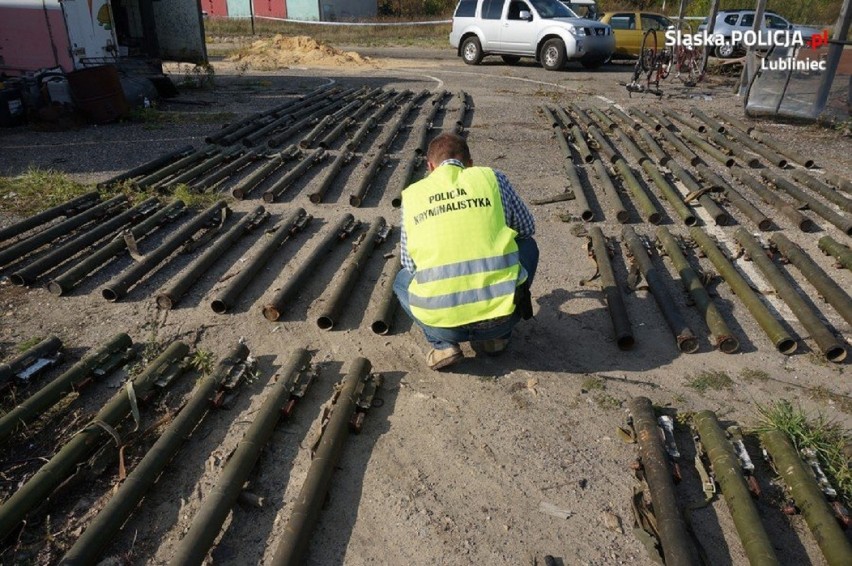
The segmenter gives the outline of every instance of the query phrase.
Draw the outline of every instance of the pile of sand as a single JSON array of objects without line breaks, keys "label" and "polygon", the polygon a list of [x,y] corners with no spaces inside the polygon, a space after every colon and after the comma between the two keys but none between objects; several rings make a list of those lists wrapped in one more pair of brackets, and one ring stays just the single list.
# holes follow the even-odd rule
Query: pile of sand
[{"label": "pile of sand", "polygon": [[280,69],[296,66],[319,67],[372,67],[376,66],[372,60],[355,52],[345,52],[319,42],[308,36],[299,36],[289,37],[278,34],[271,38],[257,41],[250,46],[229,57],[228,60],[246,65],[251,68],[261,70],[269,70]]}]

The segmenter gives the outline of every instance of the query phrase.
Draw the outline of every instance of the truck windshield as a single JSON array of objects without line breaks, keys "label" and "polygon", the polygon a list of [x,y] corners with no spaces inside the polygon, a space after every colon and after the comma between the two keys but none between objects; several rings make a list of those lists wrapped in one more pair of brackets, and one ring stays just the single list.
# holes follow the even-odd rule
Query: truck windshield
[{"label": "truck windshield", "polygon": [[544,19],[561,18],[566,18],[577,17],[569,9],[557,0],[530,0],[533,6],[540,17]]}]

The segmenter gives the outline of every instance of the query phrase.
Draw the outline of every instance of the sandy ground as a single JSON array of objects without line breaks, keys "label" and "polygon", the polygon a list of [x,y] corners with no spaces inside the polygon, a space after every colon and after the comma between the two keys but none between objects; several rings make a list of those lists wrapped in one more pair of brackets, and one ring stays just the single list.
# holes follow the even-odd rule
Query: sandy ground
[{"label": "sandy ground", "polygon": [[[757,422],[757,406],[784,398],[850,427],[849,365],[823,362],[802,327],[750,263],[736,262],[800,341],[795,356],[780,355],[724,282],[712,285],[718,303],[743,348],[731,356],[714,350],[699,315],[689,307],[668,261],[654,260],[701,343],[697,354],[680,354],[650,294],[643,289],[625,296],[637,343],[633,351],[621,352],[614,344],[608,315],[596,282],[581,286],[596,270],[573,223],[561,221],[559,213],[577,213],[573,202],[533,207],[542,259],[533,291],[535,318],[517,326],[509,352],[497,358],[479,357],[466,348],[467,360],[442,373],[430,372],[423,363],[428,347],[419,331],[398,312],[392,334],[380,338],[370,331],[368,305],[379,293],[390,242],[372,255],[336,329],[320,332],[314,322],[322,294],[347,250],[334,251],[282,323],[263,320],[259,308],[313,247],[323,229],[347,211],[368,222],[382,216],[395,225],[400,220],[389,202],[399,181],[398,159],[411,154],[426,110],[420,109],[392,146],[390,159],[359,210],[350,208],[347,197],[364,171],[357,159],[346,167],[321,206],[306,198],[323,174],[310,172],[279,202],[267,206],[277,219],[298,205],[317,217],[311,227],[281,249],[228,315],[215,315],[208,306],[222,279],[238,269],[258,235],[240,242],[195,286],[179,309],[159,313],[152,294],[190,262],[182,256],[134,288],[126,299],[112,305],[101,298],[99,288],[130,261],[124,259],[91,279],[69,297],[57,298],[38,286],[28,290],[0,284],[0,345],[8,356],[16,344],[37,335],[58,334],[77,357],[118,331],[127,331],[137,343],[183,339],[220,357],[242,336],[259,362],[259,378],[247,385],[230,409],[208,414],[108,550],[108,557],[135,564],[167,564],[205,496],[215,485],[227,458],[256,414],[277,370],[294,347],[310,348],[320,376],[288,422],[280,424],[254,472],[251,491],[267,499],[264,509],[236,505],[211,555],[215,564],[269,563],[310,465],[309,448],[318,433],[321,408],[356,357],[364,355],[385,378],[380,404],[369,412],[362,434],[348,438],[309,549],[309,564],[541,564],[551,554],[566,564],[643,564],[652,562],[631,530],[632,464],[638,449],[620,440],[615,428],[624,424],[626,399],[641,395],[678,413],[712,408],[724,420],[751,426]],[[346,86],[468,91],[474,104],[468,135],[476,162],[504,170],[525,200],[559,192],[566,186],[561,153],[539,108],[542,103],[670,107],[685,111],[692,105],[740,115],[740,101],[724,81],[714,80],[690,90],[666,84],[666,98],[629,96],[619,83],[628,79],[628,66],[614,64],[592,73],[572,64],[566,72],[550,73],[531,63],[508,66],[494,58],[468,68],[448,50],[437,52],[396,49],[361,53],[394,61],[388,68],[291,69],[274,72],[238,71],[233,63],[216,64],[216,90],[185,93],[181,99],[211,102],[206,108],[166,103],[163,111],[178,113],[232,112],[237,118],[277,105],[291,96],[330,82]],[[99,181],[189,142],[198,147],[216,127],[190,119],[174,124],[118,124],[52,134],[19,129],[0,132],[0,174],[17,174],[31,165],[65,171],[82,180]],[[46,510],[33,514],[18,545],[5,546],[2,562],[55,562],[110,494],[117,468],[113,464],[99,477],[62,489]],[[765,493],[757,505],[784,564],[823,564],[820,553],[802,518],[782,515],[771,470],[760,462],[758,477]],[[833,130],[761,122],[758,127],[814,158],[825,171],[852,177],[852,143]],[[712,565],[748,563],[724,501],[690,511],[690,521]],[[3,457],[4,491],[35,470],[45,456],[74,430],[71,418],[58,415],[35,439],[18,441]],[[803,234],[774,213],[775,226],[804,247],[846,290],[852,288],[852,273],[835,268],[815,244],[824,233],[849,243],[849,239],[818,218],[819,232]],[[684,477],[677,490],[684,506],[702,501],[689,431],[678,429]],[[65,408],[78,417],[94,410],[115,392],[117,378],[92,388]],[[786,270],[847,343],[852,330],[793,269]],[[145,410],[147,423],[178,407],[193,383],[187,377],[161,401]],[[701,371],[726,373],[733,386],[699,392],[687,383]],[[589,198],[605,235],[619,239],[621,228],[596,198]],[[708,229],[733,251],[733,227]],[[666,227],[680,235],[687,231],[664,204]],[[616,247],[615,272],[623,282],[627,274],[623,248]],[[230,204],[239,214],[257,206],[260,190],[251,199]],[[654,233],[631,208],[631,224],[641,235]],[[146,438],[127,454],[131,467],[152,439]],[[453,100],[437,125],[449,125],[459,102]],[[542,503],[562,509],[561,519],[541,511]],[[757,228],[733,208],[731,216],[754,232]],[[371,149],[379,130],[362,147]]]}]

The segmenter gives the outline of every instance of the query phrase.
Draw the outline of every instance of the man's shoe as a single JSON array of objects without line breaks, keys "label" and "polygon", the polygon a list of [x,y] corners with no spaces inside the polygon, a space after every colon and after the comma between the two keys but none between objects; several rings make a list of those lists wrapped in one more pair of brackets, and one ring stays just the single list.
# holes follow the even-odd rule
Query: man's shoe
[{"label": "man's shoe", "polygon": [[497,339],[487,340],[483,342],[483,348],[486,354],[491,355],[496,355],[501,353],[506,350],[509,344],[509,339],[503,339],[499,338]]},{"label": "man's shoe", "polygon": [[432,349],[427,356],[427,364],[430,369],[437,370],[447,367],[463,359],[463,354],[461,349],[457,344],[449,348],[443,349]]}]

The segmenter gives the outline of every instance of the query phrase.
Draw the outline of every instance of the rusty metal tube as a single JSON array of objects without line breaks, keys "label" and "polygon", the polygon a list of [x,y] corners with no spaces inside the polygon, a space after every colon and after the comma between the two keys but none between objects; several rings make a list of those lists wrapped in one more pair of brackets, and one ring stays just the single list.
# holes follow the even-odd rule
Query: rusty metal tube
[{"label": "rusty metal tube", "polygon": [[852,236],[852,218],[847,218],[837,213],[829,207],[814,197],[804,192],[786,179],[771,171],[763,170],[760,175],[765,179],[769,181],[776,187],[782,190],[801,203],[805,204],[811,210],[830,223],[834,225],[847,235]]},{"label": "rusty metal tube", "polygon": [[717,348],[724,353],[730,354],[739,351],[739,343],[728,326],[707,292],[699,276],[689,263],[672,234],[664,227],[659,227],[656,232],[657,238],[679,275],[684,288],[689,292],[692,299],[714,338]]},{"label": "rusty metal tube", "polygon": [[687,324],[680,310],[669,293],[661,276],[654,266],[641,241],[631,226],[626,226],[621,230],[624,242],[630,253],[636,266],[644,278],[659,309],[675,338],[678,349],[685,353],[693,353],[697,351],[699,346],[698,341]]},{"label": "rusty metal tube", "polygon": [[676,160],[671,160],[666,164],[670,171],[684,184],[691,194],[696,194],[700,195],[697,199],[699,203],[713,219],[716,224],[721,226],[730,224],[731,220],[729,215],[710,197],[687,171],[681,167]]},{"label": "rusty metal tube", "polygon": [[384,287],[376,302],[371,319],[371,329],[375,334],[384,335],[390,331],[394,315],[397,309],[398,301],[393,289],[393,284],[396,277],[401,268],[401,261],[398,253],[390,263],[386,271]]},{"label": "rusty metal tube", "polygon": [[810,231],[814,229],[814,225],[812,221],[799,212],[796,208],[767,188],[756,179],[739,168],[732,168],[730,172],[732,176],[755,192],[762,201],[777,209],[781,214],[789,220],[802,231]]},{"label": "rusty metal tube", "polygon": [[648,160],[644,160],[641,164],[644,170],[661,192],[664,198],[675,211],[679,218],[688,226],[696,225],[697,219],[690,208],[684,203],[680,195],[675,188],[670,185],[657,168],[657,167]]},{"label": "rusty metal tube", "polygon": [[603,187],[604,198],[607,200],[610,211],[614,214],[618,222],[624,224],[629,220],[629,214],[626,210],[620,196],[619,196],[606,168],[601,159],[595,159],[592,163],[593,168]]},{"label": "rusty metal tube", "polygon": [[852,200],[845,197],[827,185],[802,170],[798,169],[793,171],[791,175],[795,180],[804,185],[839,207],[846,212],[852,212]]},{"label": "rusty metal tube", "polygon": [[852,271],[852,250],[848,247],[835,240],[830,236],[824,236],[818,240],[818,246],[823,252],[834,256],[838,263],[847,269]]},{"label": "rusty metal tube", "polygon": [[667,566],[695,566],[701,563],[678,503],[669,463],[669,457],[663,445],[651,401],[645,397],[635,397],[628,402],[628,409],[633,420],[633,427],[636,433],[641,463],[649,489],[656,518],[663,558]]},{"label": "rusty metal tube", "polygon": [[789,356],[797,350],[797,343],[786,331],[780,323],[762,302],[750,285],[729,261],[707,234],[698,227],[693,227],[688,230],[692,238],[701,248],[705,254],[728,284],[737,297],[749,311],[767,335],[778,351]]},{"label": "rusty metal tube", "polygon": [[613,326],[615,341],[620,350],[627,350],[632,348],[635,342],[630,321],[621,290],[615,277],[610,260],[606,239],[600,227],[594,225],[589,231],[591,247],[590,252],[597,265],[601,289],[604,296]]},{"label": "rusty metal tube", "polygon": [[644,220],[652,224],[659,224],[662,218],[660,213],[630,168],[624,160],[618,160],[615,164],[616,171],[630,190],[641,211],[642,211]]},{"label": "rusty metal tube", "polygon": [[789,148],[782,145],[769,135],[752,128],[748,131],[750,136],[778,153],[785,156],[791,161],[801,164],[807,168],[813,168],[815,165],[814,160],[791,151]]}]

